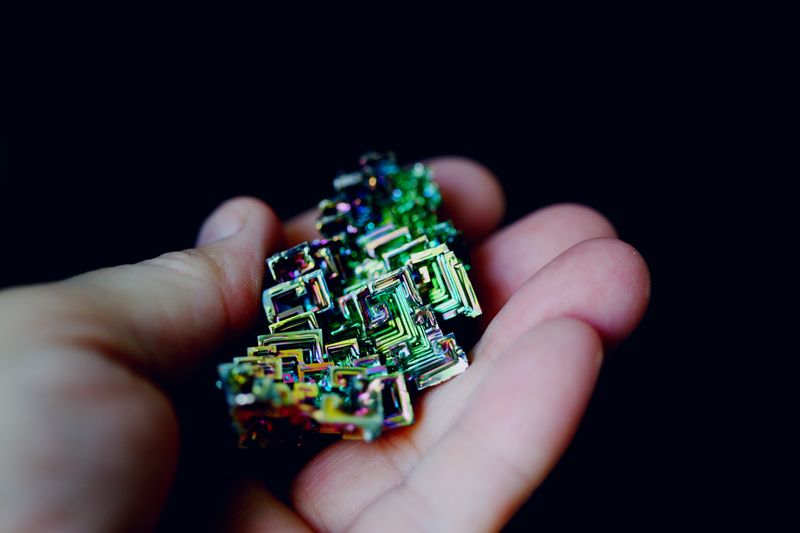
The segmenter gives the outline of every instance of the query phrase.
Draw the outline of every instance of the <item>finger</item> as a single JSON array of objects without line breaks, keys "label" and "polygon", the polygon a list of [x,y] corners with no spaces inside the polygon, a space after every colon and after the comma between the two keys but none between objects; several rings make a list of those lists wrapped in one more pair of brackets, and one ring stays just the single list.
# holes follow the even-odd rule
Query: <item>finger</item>
[{"label": "finger", "polygon": [[569,316],[585,321],[597,330],[608,350],[612,349],[626,338],[641,320],[648,305],[650,293],[650,275],[646,264],[636,249],[617,239],[592,239],[575,245],[542,268],[520,287],[492,321],[474,350],[475,358],[501,353],[524,331],[550,318]]},{"label": "finger", "polygon": [[402,482],[406,474],[419,460],[423,451],[418,450],[408,435],[420,421],[416,420],[413,427],[397,429],[383,435],[375,442],[353,441],[342,441],[323,450],[301,471],[292,486],[292,502],[297,511],[315,530],[330,531],[343,531],[363,511],[365,507]]},{"label": "finger", "polygon": [[589,207],[576,204],[557,204],[540,209],[496,233],[474,251],[472,258],[474,268],[471,275],[475,277],[486,324],[491,319],[525,281],[551,260],[575,244],[593,238],[615,238],[617,234],[611,223],[601,214]]},{"label": "finger", "polygon": [[495,364],[497,359],[524,333],[548,320],[560,317],[573,317],[595,327],[608,352],[633,331],[642,319],[649,300],[650,285],[648,268],[637,251],[624,242],[614,239],[595,239],[578,244],[542,268],[521,287],[491,323],[472,353],[472,362],[467,372],[450,385],[433,389],[424,397],[418,429],[414,436],[415,447],[423,450],[428,449],[446,433],[459,415],[464,402]]},{"label": "finger", "polygon": [[477,242],[490,233],[499,223],[505,213],[505,197],[498,180],[489,169],[477,162],[466,158],[450,156],[432,159],[426,162],[432,167],[434,176],[442,191],[444,214],[453,219],[455,227],[461,230],[468,242]]},{"label": "finger", "polygon": [[0,531],[148,531],[153,529],[168,492],[178,458],[178,425],[172,404],[154,384],[117,363],[59,342],[47,348],[40,346],[33,351],[23,351],[22,356],[0,349],[0,459]]},{"label": "finger", "polygon": [[[478,242],[496,227],[503,215],[505,207],[504,195],[497,179],[486,167],[469,159],[451,156],[436,158],[426,161],[432,168],[435,181],[439,184],[443,199],[443,216],[452,218],[455,227],[461,230],[468,242]],[[317,211],[313,208],[289,220],[285,226],[286,241],[291,245],[304,241],[319,238],[319,234],[316,228]]]},{"label": "finger", "polygon": [[289,219],[284,225],[284,234],[287,245],[292,246],[305,241],[317,239],[321,237],[316,227],[316,223],[319,215],[319,210],[316,208],[311,208]]},{"label": "finger", "polygon": [[279,222],[271,209],[256,199],[238,198],[226,202],[211,215],[200,232],[198,248],[171,253],[137,264],[104,269],[82,275],[60,283],[37,287],[38,295],[26,293],[27,302],[42,298],[47,303],[48,315],[59,314],[63,320],[47,320],[56,328],[61,328],[62,338],[72,339],[99,351],[113,354],[150,375],[172,376],[199,362],[230,335],[244,330],[257,318],[265,257],[278,241],[280,233]]},{"label": "finger", "polygon": [[560,319],[545,323],[518,338],[473,394],[457,423],[415,467],[404,482],[380,498],[357,518],[351,529],[355,531],[404,531],[422,529],[436,531],[487,531],[499,529],[553,467],[573,435],[593,390],[601,360],[602,344],[596,333],[587,325],[573,319]]},{"label": "finger", "polygon": [[[297,479],[294,489],[295,505],[313,523],[336,529],[348,523],[372,499],[400,483],[421,457],[449,432],[462,412],[464,403],[485,376],[491,372],[498,356],[522,333],[550,318],[562,316],[578,316],[588,323],[601,326],[604,342],[611,344],[629,335],[640,320],[646,306],[649,293],[649,276],[644,262],[631,246],[614,239],[597,239],[579,244],[549,263],[527,281],[495,319],[473,352],[473,362],[465,374],[426,393],[415,407],[416,422],[413,427],[390,431],[375,443],[343,442],[326,450],[313,459]],[[323,501],[334,489],[343,495],[343,500],[334,506],[317,507],[314,502]]]},{"label": "finger", "polygon": [[251,533],[280,531],[281,532],[307,532],[312,531],[301,518],[261,485],[254,482],[250,482],[242,486],[235,494],[230,506],[226,523],[226,531],[241,533]]}]

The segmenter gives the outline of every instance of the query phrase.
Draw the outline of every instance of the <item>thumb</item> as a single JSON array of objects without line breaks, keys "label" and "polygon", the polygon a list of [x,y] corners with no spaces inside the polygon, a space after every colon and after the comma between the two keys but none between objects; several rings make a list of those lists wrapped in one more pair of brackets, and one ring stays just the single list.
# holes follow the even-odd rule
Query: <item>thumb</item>
[{"label": "thumb", "polygon": [[198,248],[169,253],[141,263],[99,270],[67,280],[62,285],[84,317],[93,322],[88,338],[94,345],[155,377],[169,378],[198,363],[231,335],[247,330],[257,318],[266,256],[279,244],[282,234],[278,218],[268,206],[257,199],[241,197],[227,201],[214,211],[203,225],[198,237]]}]

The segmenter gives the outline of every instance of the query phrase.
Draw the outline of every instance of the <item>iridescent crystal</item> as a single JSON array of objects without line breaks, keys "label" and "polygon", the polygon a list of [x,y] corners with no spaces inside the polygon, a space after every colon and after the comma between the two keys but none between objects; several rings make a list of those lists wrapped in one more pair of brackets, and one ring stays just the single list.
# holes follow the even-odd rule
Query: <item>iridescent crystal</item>
[{"label": "iridescent crystal", "polygon": [[322,239],[299,244],[267,259],[267,286],[262,298],[270,333],[258,337],[258,345],[248,349],[247,355],[219,366],[219,386],[224,389],[234,427],[242,447],[263,446],[291,427],[298,432],[340,433],[344,438],[375,439],[383,430],[413,424],[414,417],[410,393],[441,383],[465,371],[468,359],[452,333],[443,332],[438,323],[461,315],[474,318],[482,313],[468,275],[469,267],[456,251],[463,250],[458,232],[449,221],[440,221],[436,215],[442,199],[429,167],[419,163],[401,169],[392,155],[369,154],[360,158],[360,170],[334,178],[335,196],[320,202],[318,226]]}]

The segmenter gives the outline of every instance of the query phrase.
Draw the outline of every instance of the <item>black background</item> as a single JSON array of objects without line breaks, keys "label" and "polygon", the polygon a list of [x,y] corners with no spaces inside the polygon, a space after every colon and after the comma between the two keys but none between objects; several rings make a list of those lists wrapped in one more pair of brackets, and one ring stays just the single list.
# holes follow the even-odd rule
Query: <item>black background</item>
[{"label": "black background", "polygon": [[[708,390],[708,380],[724,381],[712,332],[719,323],[702,302],[721,289],[722,279],[705,277],[721,246],[719,237],[735,231],[718,204],[731,202],[737,176],[750,164],[736,137],[751,112],[733,91],[742,57],[730,43],[664,31],[649,40],[647,27],[624,37],[612,33],[575,39],[575,33],[518,40],[534,32],[522,24],[494,25],[490,34],[473,25],[457,26],[457,36],[442,33],[442,19],[415,23],[375,46],[384,29],[379,25],[336,27],[317,33],[322,21],[301,35],[273,37],[279,22],[268,18],[263,28],[188,21],[170,15],[157,30],[143,25],[116,37],[114,24],[96,33],[70,32],[50,39],[22,38],[15,43],[11,93],[4,97],[0,125],[0,225],[3,229],[0,287],[57,279],[102,266],[141,260],[169,250],[190,247],[203,218],[225,198],[245,194],[261,197],[285,217],[311,206],[330,191],[330,179],[367,150],[394,150],[402,163],[441,154],[459,154],[481,161],[497,174],[507,194],[507,224],[542,206],[559,201],[583,202],[600,210],[615,224],[622,238],[637,247],[652,268],[652,305],[638,331],[607,361],[585,420],[562,462],[508,526],[513,532],[535,523],[544,531],[590,526],[638,529],[743,517],[748,508],[719,503],[721,493],[738,491],[727,466],[731,453],[707,437],[720,433],[726,421],[717,389]],[[194,461],[213,463],[217,458],[194,451]],[[698,299],[697,284],[707,292]]]}]

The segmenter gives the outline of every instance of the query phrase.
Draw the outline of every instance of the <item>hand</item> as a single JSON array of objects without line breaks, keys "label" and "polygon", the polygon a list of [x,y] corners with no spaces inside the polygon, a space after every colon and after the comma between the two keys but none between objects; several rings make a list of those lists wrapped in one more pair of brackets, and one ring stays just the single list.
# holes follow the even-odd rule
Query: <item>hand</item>
[{"label": "hand", "polygon": [[[230,527],[242,530],[304,530],[481,531],[499,529],[549,472],[567,445],[590,398],[604,353],[622,341],[640,321],[649,298],[649,275],[644,261],[632,247],[618,240],[610,222],[589,208],[563,204],[538,210],[506,228],[492,233],[503,214],[503,194],[487,169],[464,159],[432,160],[448,213],[472,245],[473,278],[484,310],[485,333],[471,354],[472,365],[464,374],[424,394],[415,408],[417,423],[407,428],[389,431],[372,443],[340,441],[313,457],[293,482],[291,506],[283,504],[255,480],[239,487]],[[99,270],[57,283],[5,290],[0,299],[0,531],[97,531],[138,530],[154,527],[171,486],[178,457],[178,422],[168,393],[170,382],[206,360],[225,340],[245,332],[259,316],[260,289],[265,257],[279,248],[315,237],[312,211],[282,225],[271,210],[258,200],[242,198],[226,202],[211,215],[200,232],[197,249],[167,254],[143,263]]]}]

